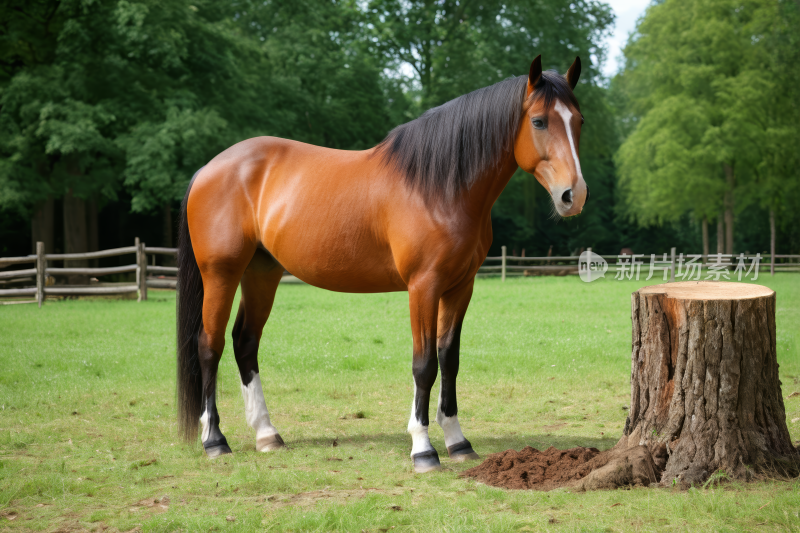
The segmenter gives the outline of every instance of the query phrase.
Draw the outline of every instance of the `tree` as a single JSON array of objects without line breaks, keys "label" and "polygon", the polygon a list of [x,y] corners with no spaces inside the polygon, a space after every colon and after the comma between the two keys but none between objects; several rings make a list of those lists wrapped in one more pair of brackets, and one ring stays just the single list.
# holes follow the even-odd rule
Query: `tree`
[{"label": "tree", "polygon": [[[748,205],[755,172],[764,162],[763,156],[778,146],[775,136],[767,132],[770,113],[765,107],[787,88],[764,72],[766,56],[775,58],[765,37],[777,21],[775,0],[749,0],[743,3],[726,0],[667,0],[649,8],[625,50],[626,66],[618,81],[628,100],[630,117],[636,126],[619,150],[617,158],[625,213],[640,224],[657,224],[677,220],[689,211],[698,221],[716,218],[725,231],[725,252],[733,253],[734,213]],[[782,133],[787,140],[793,136],[785,128]],[[759,113],[751,106],[760,101]]]},{"label": "tree", "polygon": [[[158,119],[165,108],[179,110],[168,116],[187,120],[187,114],[197,113],[208,119],[213,112],[199,110],[197,94],[187,89],[185,73],[178,72],[192,38],[207,43],[208,51],[219,42],[209,31],[191,31],[214,26],[199,18],[186,2],[88,2],[73,0],[23,4],[15,9],[31,20],[29,31],[13,35],[18,45],[5,48],[6,75],[1,94],[0,133],[3,137],[0,168],[0,206],[26,212],[49,197],[64,197],[65,246],[67,251],[86,251],[96,239],[89,233],[97,219],[86,221],[86,213],[96,212],[96,202],[116,198],[122,184],[120,178],[125,168],[130,132]],[[209,56],[217,61],[215,74],[220,76],[222,54]],[[34,50],[27,56],[18,50]]]},{"label": "tree", "polygon": [[364,148],[377,143],[386,131],[386,112],[380,77],[381,62],[375,62],[351,36],[363,14],[352,5],[310,0],[302,4],[287,1],[223,3],[181,0],[100,0],[41,1],[6,7],[11,23],[3,28],[5,40],[0,41],[0,64],[3,68],[0,121],[0,209],[13,209],[31,217],[36,241],[50,220],[40,206],[52,207],[51,199],[63,197],[65,240],[68,251],[86,251],[92,240],[85,213],[97,211],[97,201],[114,200],[123,188],[130,194],[133,212],[164,213],[164,244],[171,244],[171,209],[182,196],[193,173],[218,153],[238,141],[258,135],[276,135],[339,148]]},{"label": "tree", "polygon": [[252,1],[239,1],[232,4],[233,18],[243,34],[258,43],[272,86],[270,93],[286,95],[269,107],[269,113],[279,119],[260,129],[270,134],[339,149],[365,149],[377,144],[393,124],[388,124],[388,112],[381,77],[384,62],[377,58],[372,44],[363,38],[364,13],[355,1],[301,0],[273,0],[268,2]]},{"label": "tree", "polygon": [[796,218],[796,213],[792,208],[800,194],[800,155],[796,149],[800,144],[800,108],[797,103],[800,98],[800,74],[794,66],[800,61],[800,46],[797,36],[800,31],[800,7],[796,2],[786,1],[762,2],[746,29],[752,39],[760,44],[746,60],[739,76],[723,89],[729,114],[750,141],[747,153],[753,178],[747,184],[745,197],[765,208],[768,213],[770,230],[770,254],[776,254],[776,214],[786,224]]}]

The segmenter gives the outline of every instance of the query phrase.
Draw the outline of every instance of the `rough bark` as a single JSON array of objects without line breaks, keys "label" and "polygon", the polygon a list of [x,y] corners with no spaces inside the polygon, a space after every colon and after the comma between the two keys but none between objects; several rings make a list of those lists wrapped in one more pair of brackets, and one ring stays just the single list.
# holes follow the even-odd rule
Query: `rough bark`
[{"label": "rough bark", "polygon": [[717,253],[720,254],[724,253],[724,224],[723,220],[724,216],[723,213],[720,213],[717,218],[717,241],[716,239],[717,247]]},{"label": "rough bark", "polygon": [[661,484],[668,485],[679,479],[683,485],[701,481],[720,469],[730,477],[747,480],[756,472],[769,471],[779,474],[795,474],[800,458],[790,441],[778,374],[775,321],[775,292],[763,286],[725,282],[682,282],[642,288],[632,295],[632,324],[631,405],[623,436],[616,448],[623,449],[643,445],[650,449],[659,470],[663,469]]},{"label": "rough bark", "polygon": [[31,219],[31,235],[32,239],[31,248],[31,253],[36,253],[36,243],[42,241],[45,245],[46,253],[54,253],[54,201],[50,196],[44,201],[37,205]]}]

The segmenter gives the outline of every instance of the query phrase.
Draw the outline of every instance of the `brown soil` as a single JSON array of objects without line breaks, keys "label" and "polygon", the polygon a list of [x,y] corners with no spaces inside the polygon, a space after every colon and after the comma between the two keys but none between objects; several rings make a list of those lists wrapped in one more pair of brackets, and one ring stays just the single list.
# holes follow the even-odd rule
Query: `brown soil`
[{"label": "brown soil", "polygon": [[647,448],[639,446],[624,450],[614,449],[602,452],[594,448],[578,447],[566,450],[561,450],[551,447],[543,452],[528,446],[519,451],[512,450],[490,455],[482,464],[465,471],[460,475],[474,478],[489,485],[513,489],[550,490],[561,487],[568,487],[580,490],[613,489],[622,486],[645,486],[657,482],[660,472]]}]

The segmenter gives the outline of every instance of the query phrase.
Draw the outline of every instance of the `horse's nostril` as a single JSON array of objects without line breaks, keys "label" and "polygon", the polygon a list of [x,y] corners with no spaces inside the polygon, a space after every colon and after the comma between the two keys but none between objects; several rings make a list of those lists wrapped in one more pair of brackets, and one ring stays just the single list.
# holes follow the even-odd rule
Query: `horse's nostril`
[{"label": "horse's nostril", "polygon": [[569,189],[562,194],[562,201],[566,204],[568,204],[572,202],[572,191],[573,190]]}]

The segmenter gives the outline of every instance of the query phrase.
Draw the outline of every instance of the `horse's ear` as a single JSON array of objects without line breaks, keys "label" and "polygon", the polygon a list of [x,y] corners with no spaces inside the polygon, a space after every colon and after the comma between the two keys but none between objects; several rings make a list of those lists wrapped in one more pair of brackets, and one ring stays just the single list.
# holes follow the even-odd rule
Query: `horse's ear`
[{"label": "horse's ear", "polygon": [[542,72],[541,55],[538,55],[532,62],[530,67],[528,80],[527,83],[527,88],[526,97],[531,95],[534,90],[536,85],[542,76]]},{"label": "horse's ear", "polygon": [[581,63],[580,58],[576,56],[575,60],[569,69],[566,75],[567,80],[570,87],[574,90],[578,82],[580,76],[581,70]]}]

